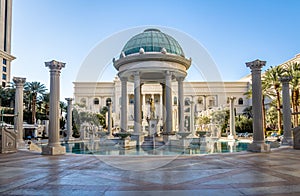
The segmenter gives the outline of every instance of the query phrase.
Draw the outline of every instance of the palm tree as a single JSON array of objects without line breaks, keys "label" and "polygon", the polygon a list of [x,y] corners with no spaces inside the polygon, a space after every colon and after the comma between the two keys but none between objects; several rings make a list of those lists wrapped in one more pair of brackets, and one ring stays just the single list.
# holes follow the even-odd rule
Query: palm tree
[{"label": "palm tree", "polygon": [[32,117],[31,119],[32,123],[35,123],[36,121],[36,108],[37,96],[40,95],[44,94],[47,89],[46,89],[45,85],[35,81],[36,82],[26,82],[24,86],[26,92],[28,92],[30,96],[31,104]]},{"label": "palm tree", "polygon": [[61,101],[60,102],[60,115],[62,118],[62,113],[67,111],[67,104],[65,102]]},{"label": "palm tree", "polygon": [[263,77],[264,82],[269,85],[271,89],[272,89],[275,91],[276,99],[276,105],[278,116],[278,123],[277,128],[278,126],[278,132],[281,133],[282,129],[282,122],[281,109],[280,90],[281,84],[279,80],[280,77],[283,76],[284,72],[284,69],[280,66],[272,67],[271,65],[271,68],[266,71],[264,76]]},{"label": "palm tree", "polygon": [[300,75],[300,64],[296,62],[292,63],[289,63],[285,64],[285,69],[288,75],[292,77],[292,80],[290,81],[291,87],[291,92],[292,108],[294,113],[293,123],[294,127],[298,126],[298,113],[299,99],[299,95]]},{"label": "palm tree", "polygon": [[43,119],[49,119],[49,103],[50,93],[46,93],[44,94],[39,96],[39,101],[37,103],[37,112],[40,113]]}]

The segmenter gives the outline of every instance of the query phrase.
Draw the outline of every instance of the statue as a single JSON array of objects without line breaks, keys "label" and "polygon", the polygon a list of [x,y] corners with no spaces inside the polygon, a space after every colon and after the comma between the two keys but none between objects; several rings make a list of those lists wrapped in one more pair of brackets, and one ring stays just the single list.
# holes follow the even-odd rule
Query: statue
[{"label": "statue", "polygon": [[150,98],[150,119],[155,119],[155,104],[152,98]]}]

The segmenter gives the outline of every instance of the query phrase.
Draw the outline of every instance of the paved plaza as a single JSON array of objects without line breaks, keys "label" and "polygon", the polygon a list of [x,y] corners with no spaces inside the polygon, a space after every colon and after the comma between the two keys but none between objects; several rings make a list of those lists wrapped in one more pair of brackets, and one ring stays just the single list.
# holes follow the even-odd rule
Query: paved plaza
[{"label": "paved plaza", "polygon": [[196,195],[290,195],[300,195],[300,151],[287,147],[273,150],[269,153],[256,153],[244,152],[228,154],[217,154],[194,156],[107,156],[79,155],[71,154],[55,156],[47,156],[25,150],[12,154],[0,154],[0,195],[129,195]]}]

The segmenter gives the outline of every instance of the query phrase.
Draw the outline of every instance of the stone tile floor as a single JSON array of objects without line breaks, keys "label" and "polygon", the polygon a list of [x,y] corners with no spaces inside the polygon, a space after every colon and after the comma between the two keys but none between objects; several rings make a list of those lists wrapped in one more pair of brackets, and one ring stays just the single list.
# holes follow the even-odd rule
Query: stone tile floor
[{"label": "stone tile floor", "polygon": [[0,195],[107,195],[111,196],[154,195],[174,196],[189,195],[259,195],[300,195],[300,151],[287,146],[274,150],[270,153],[253,153],[247,152],[227,154],[219,154],[191,156],[102,156],[69,154],[60,156],[46,156],[24,150],[11,154],[0,154]]}]

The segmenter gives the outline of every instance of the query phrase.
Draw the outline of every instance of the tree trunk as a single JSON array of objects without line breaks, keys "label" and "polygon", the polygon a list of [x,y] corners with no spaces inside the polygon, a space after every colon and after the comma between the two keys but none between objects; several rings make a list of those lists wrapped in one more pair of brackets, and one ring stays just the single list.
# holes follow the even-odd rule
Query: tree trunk
[{"label": "tree trunk", "polygon": [[297,127],[299,122],[298,121],[298,105],[299,91],[300,90],[297,89],[293,90],[293,94],[292,98],[293,104],[292,102],[293,106],[293,112],[296,113],[292,116],[295,118],[293,118],[294,120],[293,127]]},{"label": "tree trunk", "polygon": [[32,99],[32,123],[35,124],[36,122],[36,96],[37,95],[33,94]]},{"label": "tree trunk", "polygon": [[265,136],[266,134],[266,114],[264,102],[265,98],[264,100],[264,96],[262,96],[262,110],[263,120],[262,118],[263,124],[263,130]]}]

